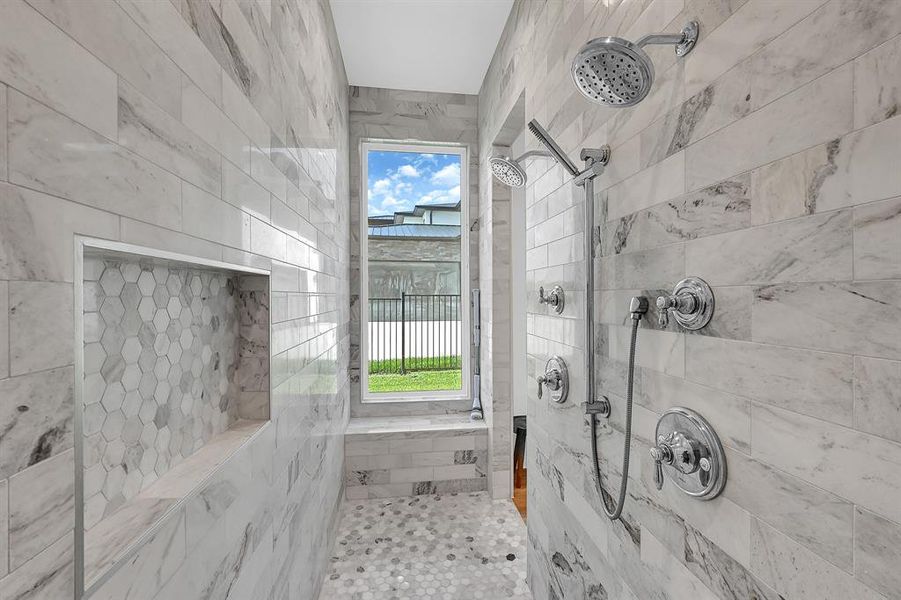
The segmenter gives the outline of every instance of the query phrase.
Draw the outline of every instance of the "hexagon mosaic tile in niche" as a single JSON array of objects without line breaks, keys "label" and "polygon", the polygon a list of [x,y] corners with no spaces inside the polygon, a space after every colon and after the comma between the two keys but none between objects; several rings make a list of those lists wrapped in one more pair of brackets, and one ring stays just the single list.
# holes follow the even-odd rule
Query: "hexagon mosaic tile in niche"
[{"label": "hexagon mosaic tile in niche", "polygon": [[[239,381],[268,381],[268,373],[239,373],[243,365],[252,365],[259,371],[262,361],[241,356],[242,347],[268,352],[268,300],[260,301],[261,291],[253,292],[254,302],[249,303],[239,288],[240,277],[226,271],[207,270],[148,260],[85,256],[84,293],[84,409],[85,529],[91,528],[230,425],[244,415],[238,403],[247,390]],[[242,333],[250,330],[265,334],[266,340],[242,340]],[[265,307],[265,327],[260,327],[260,314],[248,315],[248,305],[256,312]],[[242,321],[251,321],[256,327],[242,326]]]}]

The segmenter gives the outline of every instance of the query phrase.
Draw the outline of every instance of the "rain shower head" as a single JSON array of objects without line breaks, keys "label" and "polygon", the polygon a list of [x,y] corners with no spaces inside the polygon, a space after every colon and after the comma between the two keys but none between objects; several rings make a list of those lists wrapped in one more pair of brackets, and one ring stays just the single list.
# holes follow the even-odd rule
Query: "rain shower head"
[{"label": "rain shower head", "polygon": [[526,173],[518,161],[507,156],[497,155],[489,158],[489,164],[493,174],[501,183],[511,187],[523,187],[527,179]]},{"label": "rain shower head", "polygon": [[513,187],[523,187],[527,180],[527,175],[521,163],[524,159],[535,156],[552,158],[551,153],[541,150],[531,150],[526,152],[514,159],[504,155],[494,155],[489,158],[489,165],[494,176],[503,184]]},{"label": "rain shower head", "polygon": [[547,149],[553,158],[567,170],[574,177],[580,173],[572,162],[563,151],[550,136],[537,120],[533,119],[528,124],[528,129]]},{"label": "rain shower head", "polygon": [[645,98],[649,92],[654,78],[653,62],[641,47],[651,44],[675,44],[675,53],[681,58],[692,50],[698,38],[699,24],[695,21],[690,21],[679,34],[657,34],[645,36],[634,43],[618,37],[605,37],[592,40],[583,46],[574,58],[571,69],[573,80],[580,92],[590,100],[599,104],[615,107],[626,107],[635,105]]}]

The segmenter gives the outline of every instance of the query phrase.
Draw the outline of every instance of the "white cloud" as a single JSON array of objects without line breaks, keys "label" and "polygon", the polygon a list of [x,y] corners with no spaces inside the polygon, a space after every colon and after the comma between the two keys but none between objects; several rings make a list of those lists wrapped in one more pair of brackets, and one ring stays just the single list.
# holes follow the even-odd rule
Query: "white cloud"
[{"label": "white cloud", "polygon": [[420,173],[414,166],[410,164],[406,164],[398,168],[397,173],[400,176],[414,178],[419,177]]},{"label": "white cloud", "polygon": [[383,178],[375,181],[370,191],[374,194],[380,195],[386,193],[390,188],[391,183],[389,179]]},{"label": "white cloud", "polygon": [[460,183],[460,165],[457,163],[452,163],[447,165],[432,175],[431,180],[432,184],[450,186]]},{"label": "white cloud", "polygon": [[460,186],[456,186],[449,189],[437,189],[429,191],[421,196],[418,204],[440,204],[455,203],[460,200]]}]

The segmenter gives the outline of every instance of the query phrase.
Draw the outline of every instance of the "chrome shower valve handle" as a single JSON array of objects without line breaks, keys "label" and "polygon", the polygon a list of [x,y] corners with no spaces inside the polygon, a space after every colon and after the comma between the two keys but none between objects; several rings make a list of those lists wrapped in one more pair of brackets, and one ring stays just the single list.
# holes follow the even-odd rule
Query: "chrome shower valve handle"
[{"label": "chrome shower valve handle", "polygon": [[715,497],[722,491],[726,481],[726,469],[725,454],[719,439],[715,432],[703,417],[688,408],[676,407],[665,412],[659,421],[656,430],[656,445],[650,449],[650,455],[655,463],[654,482],[657,489],[662,489],[664,482],[664,472],[668,470],[668,478],[677,487],[688,495],[703,500],[708,500]]},{"label": "chrome shower valve handle", "polygon": [[567,399],[569,387],[569,382],[568,371],[564,361],[558,356],[553,356],[547,363],[544,374],[537,377],[536,380],[538,384],[538,398],[542,400],[545,386],[547,388],[551,400],[557,403],[563,403]]},{"label": "chrome shower valve handle", "polygon": [[677,295],[671,295],[661,296],[657,298],[656,303],[658,310],[658,323],[662,329],[668,327],[668,316],[670,310],[674,310],[688,314],[695,312],[698,306],[698,300],[694,295],[688,292],[684,292]]},{"label": "chrome shower valve handle", "polygon": [[666,436],[658,436],[658,445],[650,450],[650,454],[655,461],[655,483],[658,490],[662,489],[664,476],[663,471],[663,464],[670,465],[684,474],[691,474],[698,470],[702,459],[701,454],[701,448],[699,443],[681,432],[674,431]]},{"label": "chrome shower valve handle", "polygon": [[681,327],[688,330],[697,330],[706,326],[712,318],[715,305],[715,301],[712,290],[706,282],[696,277],[689,277],[677,283],[672,293],[657,297],[656,304],[658,311],[658,324],[662,329],[668,326],[670,313]]},{"label": "chrome shower valve handle", "polygon": [[565,293],[561,286],[555,285],[547,295],[543,286],[539,287],[539,304],[546,304],[554,308],[555,312],[560,315],[563,311],[565,306]]}]

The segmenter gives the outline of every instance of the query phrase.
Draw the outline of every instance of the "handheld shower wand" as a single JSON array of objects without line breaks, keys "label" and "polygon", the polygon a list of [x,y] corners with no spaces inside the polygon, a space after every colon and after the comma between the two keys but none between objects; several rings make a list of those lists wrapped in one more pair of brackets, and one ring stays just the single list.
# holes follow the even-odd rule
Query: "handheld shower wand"
[{"label": "handheld shower wand", "polygon": [[597,442],[597,419],[596,415],[609,416],[610,406],[606,399],[585,404],[585,411],[589,415],[591,427],[591,446],[596,482],[604,503],[604,511],[607,517],[612,520],[619,519],[622,513],[627,490],[630,461],[631,433],[634,383],[634,367],[637,344],[637,335],[640,319],[647,313],[649,304],[647,298],[642,296],[632,297],[630,309],[632,323],[629,359],[624,437],[625,435],[622,474],[618,499],[611,509],[602,489]]}]

